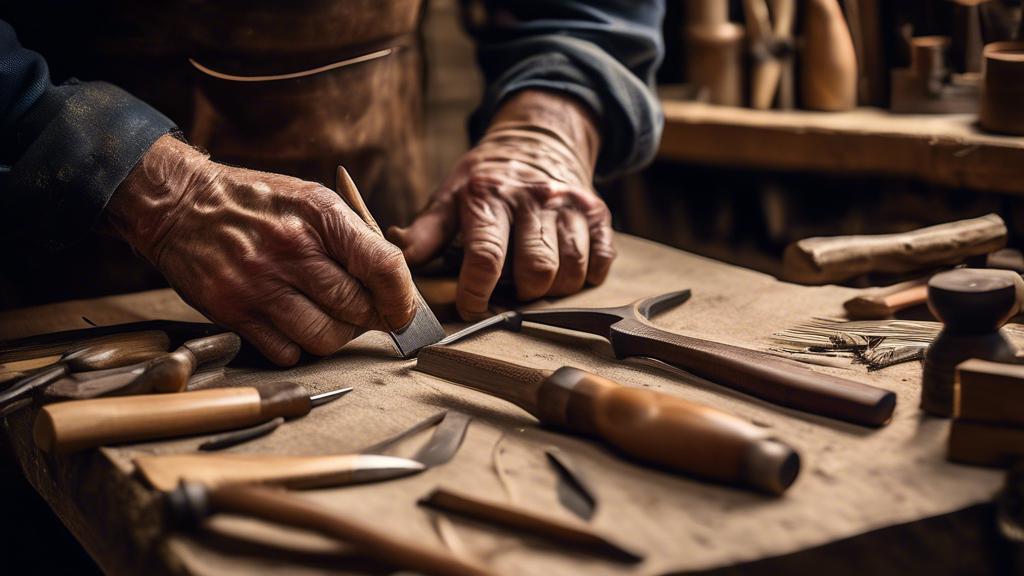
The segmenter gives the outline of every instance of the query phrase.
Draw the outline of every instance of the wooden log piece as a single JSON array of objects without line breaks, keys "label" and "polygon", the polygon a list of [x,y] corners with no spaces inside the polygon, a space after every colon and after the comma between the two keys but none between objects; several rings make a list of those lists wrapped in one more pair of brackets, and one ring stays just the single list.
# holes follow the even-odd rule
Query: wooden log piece
[{"label": "wooden log piece", "polygon": [[783,268],[781,279],[791,282],[812,285],[840,282],[868,272],[904,273],[931,267],[958,264],[966,257],[990,252],[1005,247],[1008,235],[1004,221],[995,213],[983,217],[948,223],[899,234],[817,237],[801,240],[788,246],[783,255]]}]

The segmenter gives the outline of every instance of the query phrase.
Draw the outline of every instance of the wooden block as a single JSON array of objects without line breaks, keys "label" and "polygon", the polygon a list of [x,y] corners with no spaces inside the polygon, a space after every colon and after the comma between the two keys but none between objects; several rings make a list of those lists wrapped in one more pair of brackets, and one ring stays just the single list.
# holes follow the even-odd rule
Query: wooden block
[{"label": "wooden block", "polygon": [[1024,426],[1024,365],[1000,363],[977,359],[970,359],[958,365],[955,373],[954,396],[954,416],[960,419],[997,424],[1012,424]]},{"label": "wooden block", "polygon": [[1008,467],[1024,455],[1024,427],[994,424],[957,419],[952,422],[949,439],[947,456],[950,461],[973,465],[997,467]]}]

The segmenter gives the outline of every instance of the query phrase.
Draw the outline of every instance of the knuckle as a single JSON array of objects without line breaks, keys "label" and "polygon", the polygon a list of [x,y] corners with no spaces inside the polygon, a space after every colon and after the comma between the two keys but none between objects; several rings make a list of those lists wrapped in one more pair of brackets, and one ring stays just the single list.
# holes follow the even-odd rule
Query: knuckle
[{"label": "knuckle", "polygon": [[463,267],[484,275],[497,275],[501,272],[505,257],[503,245],[496,239],[489,238],[485,239],[478,239],[466,245]]}]

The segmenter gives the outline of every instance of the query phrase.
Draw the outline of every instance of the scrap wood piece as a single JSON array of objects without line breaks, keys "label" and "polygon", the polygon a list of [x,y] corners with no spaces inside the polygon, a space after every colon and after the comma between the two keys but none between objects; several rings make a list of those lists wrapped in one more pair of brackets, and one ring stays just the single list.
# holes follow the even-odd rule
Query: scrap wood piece
[{"label": "scrap wood piece", "polygon": [[864,235],[808,238],[794,243],[787,247],[783,255],[782,279],[791,282],[814,285],[838,282],[869,272],[903,273],[938,266],[959,264],[966,257],[990,252],[1005,247],[1008,235],[1004,221],[995,213],[983,217],[932,226],[905,233],[877,235]]},{"label": "scrap wood piece", "polygon": [[527,509],[506,504],[481,500],[470,496],[438,488],[419,501],[420,505],[511,528],[528,531],[546,537],[546,541],[564,546],[577,547],[582,550],[598,552],[620,561],[629,562],[639,562],[643,560],[643,554],[632,550],[601,535],[589,526],[577,521],[570,521],[541,515]]}]

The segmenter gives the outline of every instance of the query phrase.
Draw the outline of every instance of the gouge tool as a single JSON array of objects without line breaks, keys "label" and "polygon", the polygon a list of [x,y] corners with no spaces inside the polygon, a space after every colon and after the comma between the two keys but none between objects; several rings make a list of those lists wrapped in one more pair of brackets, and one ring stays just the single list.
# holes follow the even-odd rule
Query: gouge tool
[{"label": "gouge tool", "polygon": [[251,426],[280,417],[291,418],[305,415],[315,406],[331,401],[350,391],[348,388],[313,396],[301,385],[290,382],[279,382],[255,387],[221,388],[177,393],[101,398],[56,403],[43,407],[37,416],[34,428],[34,436],[37,446],[45,452],[56,454],[68,453],[106,444],[131,442],[213,432]]},{"label": "gouge tool", "polygon": [[799,471],[799,456],[791,447],[771,437],[769,432],[732,415],[665,394],[641,389],[624,387],[610,380],[570,367],[552,371],[530,368],[452,348],[432,346],[419,351],[416,370],[498,397],[519,406],[546,424],[601,438],[624,452],[642,460],[681,471],[774,494],[781,494],[793,483]]},{"label": "gouge tool", "polygon": [[446,345],[492,326],[515,330],[525,321],[598,335],[608,339],[617,358],[642,356],[668,363],[700,377],[781,406],[868,426],[881,426],[890,422],[896,403],[896,395],[892,392],[861,383],[813,371],[798,362],[761,352],[674,333],[659,328],[651,322],[650,318],[687,300],[692,295],[688,289],[639,300],[625,306],[593,309],[581,308],[548,309],[506,313],[474,325],[443,340]]}]

